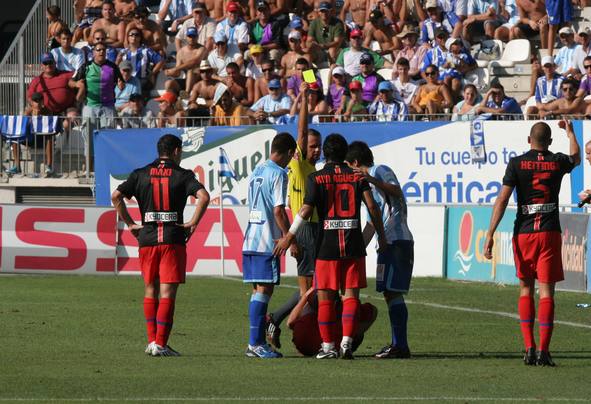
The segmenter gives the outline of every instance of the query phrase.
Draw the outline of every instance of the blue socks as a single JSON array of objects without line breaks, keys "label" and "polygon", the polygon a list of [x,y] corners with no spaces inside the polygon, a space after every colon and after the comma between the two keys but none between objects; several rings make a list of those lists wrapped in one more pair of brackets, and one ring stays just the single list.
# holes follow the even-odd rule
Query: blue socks
[{"label": "blue socks", "polygon": [[392,344],[400,348],[408,348],[407,333],[408,311],[403,296],[399,296],[388,303],[389,315],[392,332]]},{"label": "blue socks", "polygon": [[251,296],[251,300],[249,306],[249,318],[250,322],[249,343],[252,346],[261,345],[265,343],[265,317],[267,310],[270,296],[256,292]]}]

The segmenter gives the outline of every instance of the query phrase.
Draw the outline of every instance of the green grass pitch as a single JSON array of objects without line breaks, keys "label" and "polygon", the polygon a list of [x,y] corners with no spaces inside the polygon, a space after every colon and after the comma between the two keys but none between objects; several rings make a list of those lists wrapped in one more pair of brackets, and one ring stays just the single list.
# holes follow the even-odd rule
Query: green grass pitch
[{"label": "green grass pitch", "polygon": [[[588,294],[557,292],[556,329],[551,347],[557,368],[525,367],[522,362],[522,345],[518,321],[505,313],[516,313],[518,288],[486,284],[453,282],[441,279],[414,279],[409,300],[409,337],[413,359],[400,361],[379,361],[370,356],[390,340],[386,308],[371,284],[364,297],[379,308],[379,316],[353,361],[334,360],[326,361],[300,357],[291,345],[290,331],[284,327],[282,337],[284,358],[277,360],[250,359],[243,356],[247,341],[249,288],[236,279],[189,278],[179,291],[171,345],[184,355],[178,358],[151,358],[144,354],[145,337],[142,303],[142,280],[136,277],[48,276],[1,276],[0,281],[0,402],[27,401],[70,402],[104,400],[112,402],[175,402],[206,401],[225,402],[246,401],[283,402],[298,401],[315,402],[418,401],[441,402],[516,402],[544,400],[572,402],[591,400],[591,334],[590,309],[578,309],[575,303],[591,301]],[[294,279],[284,279],[271,301],[271,309],[275,308],[293,292]]]}]

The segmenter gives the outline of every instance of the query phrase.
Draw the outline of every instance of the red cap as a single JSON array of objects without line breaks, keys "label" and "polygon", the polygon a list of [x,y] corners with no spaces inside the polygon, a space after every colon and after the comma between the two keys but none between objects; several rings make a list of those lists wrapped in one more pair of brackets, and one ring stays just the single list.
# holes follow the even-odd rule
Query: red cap
[{"label": "red cap", "polygon": [[226,7],[226,11],[229,12],[235,12],[240,10],[240,8],[238,4],[234,2],[229,2]]},{"label": "red cap", "polygon": [[177,97],[174,93],[170,92],[165,92],[159,97],[154,100],[158,102],[165,101],[172,105],[173,104],[176,102],[177,98]]},{"label": "red cap", "polygon": [[362,85],[360,81],[354,80],[349,84],[349,89],[352,90],[360,90],[362,89]]},{"label": "red cap", "polygon": [[363,35],[363,34],[362,30],[358,29],[353,29],[350,33],[350,38],[357,37],[362,37]]},{"label": "red cap", "polygon": [[309,84],[309,89],[315,91],[319,90],[320,88],[317,82],[314,82]]}]

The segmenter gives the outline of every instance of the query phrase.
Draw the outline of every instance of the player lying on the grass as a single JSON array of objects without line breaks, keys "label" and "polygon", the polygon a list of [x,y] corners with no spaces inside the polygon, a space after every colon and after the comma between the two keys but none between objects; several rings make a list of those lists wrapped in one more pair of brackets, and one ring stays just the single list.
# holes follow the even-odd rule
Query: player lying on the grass
[{"label": "player lying on the grass", "polygon": [[[345,359],[353,359],[352,344],[359,306],[359,290],[366,287],[365,258],[366,252],[360,225],[360,207],[362,199],[366,205],[377,232],[380,251],[386,249],[386,240],[379,208],[373,198],[368,182],[344,163],[348,147],[346,141],[341,135],[331,134],[324,141],[323,152],[327,162],[324,168],[308,176],[304,204],[296,215],[288,233],[278,241],[274,251],[275,256],[282,255],[294,241],[302,222],[312,216],[313,208],[317,208],[320,223],[318,241],[315,280],[315,286],[318,292],[318,322],[323,343],[316,357],[320,359],[332,359],[340,356]],[[335,349],[336,331],[336,314],[335,301],[340,290],[344,290],[342,318],[342,338],[339,352]]]},{"label": "player lying on the grass", "polygon": [[[518,309],[525,348],[524,363],[528,365],[555,366],[548,349],[553,331],[555,283],[564,279],[561,250],[561,230],[559,218],[559,196],[562,178],[581,162],[579,146],[570,121],[561,121],[560,126],[565,128],[569,143],[569,155],[549,152],[549,147],[552,142],[550,126],[542,121],[532,126],[528,140],[531,149],[522,155],[510,158],[503,180],[503,186],[495,202],[484,246],[484,255],[488,260],[493,258],[494,233],[503,216],[514,189],[516,190],[518,207],[513,233],[513,246],[517,275],[520,281],[520,297],[518,303]],[[535,305],[534,296],[536,279],[538,280],[539,294],[538,314],[540,346],[537,352],[533,333],[535,317]]]},{"label": "player lying on the grass", "polygon": [[289,221],[285,210],[288,178],[285,169],[295,153],[296,143],[292,136],[288,133],[279,133],[273,139],[271,145],[271,154],[268,160],[255,168],[249,178],[248,194],[249,210],[249,219],[243,242],[243,282],[252,284],[253,289],[249,307],[249,341],[246,351],[246,357],[277,358],[283,357],[280,353],[273,350],[265,341],[265,321],[268,304],[271,298],[275,285],[280,283],[280,257],[273,254],[274,241],[289,231]]},{"label": "player lying on the grass", "polygon": [[[287,321],[287,325],[292,331],[292,341],[298,351],[305,356],[312,356],[318,353],[318,348],[322,342],[318,321],[318,303],[317,294],[314,288],[310,288],[300,299],[297,305],[293,308]],[[355,352],[362,342],[366,331],[371,327],[377,317],[378,311],[376,307],[369,303],[360,304],[359,311],[359,322],[357,327],[353,336],[352,351]],[[337,318],[342,317],[343,304],[340,298],[335,301]],[[342,335],[342,327],[337,323],[335,330],[335,338],[340,339]]]},{"label": "player lying on the grass", "polygon": [[[168,133],[159,139],[157,146],[158,158],[146,166],[133,171],[125,182],[119,185],[112,195],[112,202],[119,216],[138,240],[140,265],[145,284],[143,304],[147,330],[148,342],[145,352],[153,356],[177,356],[181,355],[167,345],[172,326],[178,285],[185,282],[186,262],[186,244],[205,212],[209,203],[209,194],[195,177],[194,172],[180,167],[182,151],[182,142],[180,138]],[[124,198],[131,199],[136,198],[141,214],[141,225],[135,223],[128,212]],[[197,198],[195,211],[190,221],[184,223],[183,212],[189,195]]]},{"label": "player lying on the grass", "polygon": [[[408,312],[403,295],[409,291],[412,274],[414,258],[414,246],[413,237],[407,224],[407,209],[406,202],[399,183],[395,174],[387,165],[374,165],[373,153],[367,144],[356,140],[350,144],[347,152],[346,161],[353,170],[367,180],[371,187],[373,196],[381,212],[387,240],[387,248],[383,251],[378,253],[376,275],[376,290],[384,295],[388,309],[392,335],[391,344],[387,345],[375,354],[375,358],[410,358],[410,350],[408,346],[407,333]],[[369,220],[363,231],[366,246],[371,240],[376,231]]]}]

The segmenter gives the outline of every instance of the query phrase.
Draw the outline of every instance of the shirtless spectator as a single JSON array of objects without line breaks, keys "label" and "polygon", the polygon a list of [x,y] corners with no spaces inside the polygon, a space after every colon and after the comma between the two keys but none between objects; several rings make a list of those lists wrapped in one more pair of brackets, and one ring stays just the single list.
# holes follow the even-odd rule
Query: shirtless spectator
[{"label": "shirtless spectator", "polygon": [[136,28],[142,30],[143,40],[143,44],[164,55],[166,47],[166,37],[160,26],[155,22],[149,19],[150,11],[145,7],[142,6],[135,9],[133,21],[126,26],[126,36],[132,28]]},{"label": "shirtless spectator", "polygon": [[[278,18],[287,14],[294,11],[288,7],[288,0],[267,0],[266,2],[268,5],[271,17]],[[249,3],[250,15],[256,16],[259,0],[249,0],[248,3]]]},{"label": "shirtless spectator", "polygon": [[400,49],[400,43],[392,26],[385,23],[384,14],[378,9],[371,11],[369,19],[363,30],[364,38],[363,46],[369,48],[372,41],[377,41],[380,46],[380,53],[383,55],[391,54],[392,51],[396,49]]},{"label": "shirtless spectator", "polygon": [[92,24],[98,19],[101,18],[102,12],[102,6],[103,0],[74,0],[73,4],[74,8],[75,17],[78,24],[74,32],[73,38],[73,42],[76,43],[89,37]]},{"label": "shirtless spectator", "polygon": [[346,22],[347,13],[351,14],[352,21],[360,28],[362,29],[365,27],[367,14],[368,2],[370,0],[345,0],[343,5],[341,9],[339,17],[341,21]]},{"label": "shirtless spectator", "polygon": [[263,0],[258,0],[256,8],[256,19],[251,23],[250,30],[250,39],[252,43],[259,44],[268,52],[270,59],[279,62],[284,52],[285,46],[283,38],[283,30],[286,22],[285,18],[276,18],[271,16],[269,4]]},{"label": "shirtless spectator", "polygon": [[68,28],[61,18],[61,10],[59,6],[55,5],[47,6],[46,13],[46,17],[48,24],[46,41],[48,49],[52,49],[56,48],[60,46],[59,38],[59,34],[64,28]]},{"label": "shirtless spectator", "polygon": [[205,6],[207,10],[209,16],[216,22],[221,21],[224,17],[224,2],[220,0],[201,0]]},{"label": "shirtless spectator", "polygon": [[[319,4],[318,10],[319,14],[319,18],[314,19],[310,24],[307,42],[308,47],[314,46],[320,48],[322,51],[327,52],[329,63],[334,63],[340,51],[343,42],[345,38],[345,32],[342,21],[332,16],[332,5],[328,2],[324,1]],[[319,60],[315,56],[315,61],[318,65]]]},{"label": "shirtless spectator", "polygon": [[189,93],[198,79],[199,79],[199,66],[201,62],[207,55],[207,49],[197,42],[197,31],[195,27],[191,27],[187,29],[186,34],[188,40],[188,44],[184,46],[177,52],[176,59],[176,65],[173,67],[165,70],[165,74],[169,77],[179,78],[183,72],[185,76],[184,81],[184,87],[186,92]]},{"label": "shirtless spectator", "polygon": [[77,70],[83,65],[85,60],[83,51],[72,46],[72,34],[66,27],[60,31],[59,36],[60,47],[55,48],[50,51],[55,61],[58,70],[75,72]]},{"label": "shirtless spectator", "polygon": [[236,51],[234,54],[230,54],[228,48],[228,41],[226,36],[223,32],[219,31],[214,34],[215,48],[208,56],[207,59],[209,63],[216,71],[214,78],[218,80],[223,77],[227,77],[226,66],[232,62],[236,62],[241,66],[243,63],[242,53]]},{"label": "shirtless spectator", "polygon": [[262,61],[262,68],[263,76],[259,79],[255,81],[254,86],[254,101],[256,101],[264,96],[269,94],[268,88],[268,84],[271,80],[276,79],[280,79],[280,77],[275,71],[275,66],[273,61],[269,60]]},{"label": "shirtless spectator", "polygon": [[427,15],[425,10],[422,5],[421,0],[402,0],[402,4],[400,10],[400,22],[403,26],[407,24],[417,25],[421,22],[427,20]]},{"label": "shirtless spectator", "polygon": [[[540,118],[545,118],[562,119],[564,115],[587,115],[591,112],[591,108],[584,102],[582,98],[577,97],[577,89],[576,82],[571,79],[567,79],[562,82],[562,93],[563,97],[546,104],[540,104],[539,111]],[[585,63],[591,64],[591,61]]]},{"label": "shirtless spectator", "polygon": [[240,73],[240,67],[236,63],[232,62],[227,65],[226,68],[227,76],[221,80],[226,86],[233,98],[243,106],[249,106],[253,104],[254,100],[254,94],[249,93],[247,83],[247,78]]},{"label": "shirtless spectator", "polygon": [[106,39],[105,44],[111,47],[119,48],[124,46],[125,32],[125,22],[123,21],[115,15],[115,7],[112,1],[108,0],[104,0],[102,7],[102,17],[94,22],[92,26],[89,39],[90,37],[91,39],[97,29],[103,29],[106,33]]},{"label": "shirtless spectator", "polygon": [[240,16],[240,7],[234,2],[229,2],[226,7],[226,18],[219,22],[216,27],[216,33],[223,33],[226,37],[228,48],[228,54],[234,55],[235,54],[244,52],[248,47],[250,40],[248,23]]},{"label": "shirtless spectator", "polygon": [[524,39],[528,39],[539,34],[542,48],[547,50],[548,44],[548,17],[546,13],[545,2],[544,0],[516,0],[516,3],[519,15],[519,22],[512,28],[511,37],[512,39],[516,39],[520,38]]},{"label": "shirtless spectator", "polygon": [[289,51],[284,55],[281,60],[281,64],[280,75],[286,79],[292,76],[295,72],[296,68],[295,63],[298,59],[303,58],[311,63],[312,61],[311,55],[305,52],[302,47],[302,36],[300,32],[296,30],[292,30],[288,35]]},{"label": "shirtless spectator", "polygon": [[200,70],[201,80],[194,85],[190,94],[189,104],[190,108],[196,108],[198,103],[196,99],[200,98],[205,101],[206,107],[211,107],[216,87],[218,81],[213,78],[214,73],[213,69],[207,60],[203,60],[200,65],[199,70]]},{"label": "shirtless spectator", "polygon": [[175,45],[177,52],[188,42],[187,37],[187,30],[194,27],[197,31],[197,42],[204,47],[205,47],[208,52],[212,50],[214,46],[213,36],[216,28],[216,23],[214,19],[208,16],[206,7],[204,2],[196,2],[193,7],[193,18],[184,22],[180,28],[178,33],[175,38]]},{"label": "shirtless spectator", "polygon": [[348,48],[342,49],[337,58],[335,64],[344,67],[345,71],[349,77],[353,77],[357,75],[361,72],[360,62],[362,55],[369,54],[373,59],[373,65],[377,70],[385,66],[385,61],[380,55],[362,46],[363,40],[363,32],[358,29],[353,29],[350,34],[350,47]]},{"label": "shirtless spectator", "polygon": [[120,18],[125,21],[129,22],[133,17],[133,13],[135,9],[138,5],[135,0],[114,0],[115,12],[116,16]]},{"label": "shirtless spectator", "polygon": [[366,21],[368,21],[371,13],[375,10],[379,11],[384,15],[386,19],[392,23],[397,30],[401,29],[403,25],[400,25],[400,14],[402,7],[402,0],[368,0],[368,4],[366,8]]},{"label": "shirtless spectator", "polygon": [[[396,55],[395,65],[402,58],[409,60],[409,74],[411,78],[418,78],[420,75],[420,70],[424,57],[428,50],[428,48],[424,46],[420,46],[417,44],[419,32],[417,27],[410,25],[405,25],[401,33],[396,36],[402,41],[402,48]],[[393,70],[393,77],[397,76],[397,70]]]},{"label": "shirtless spectator", "polygon": [[165,92],[160,97],[155,99],[155,101],[159,102],[159,111],[157,117],[157,127],[162,128],[173,127],[173,128],[185,126],[185,114],[183,110],[178,110],[176,106],[177,96],[171,92]]},{"label": "shirtless spectator", "polygon": [[160,4],[160,8],[158,12],[158,18],[165,34],[169,32],[173,34],[177,32],[180,25],[185,21],[191,18],[191,14],[193,6],[193,0],[162,0]]}]

